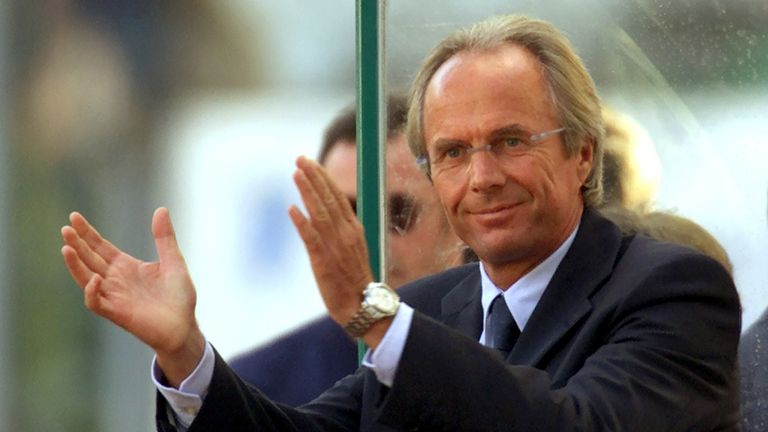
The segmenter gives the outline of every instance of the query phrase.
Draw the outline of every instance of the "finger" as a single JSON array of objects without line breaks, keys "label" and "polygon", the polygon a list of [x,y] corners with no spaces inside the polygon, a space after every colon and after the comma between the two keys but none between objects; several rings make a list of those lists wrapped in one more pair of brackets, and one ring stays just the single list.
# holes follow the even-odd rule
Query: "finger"
[{"label": "finger", "polygon": [[310,257],[310,261],[314,263],[316,254],[322,253],[322,243],[319,235],[305,215],[295,206],[291,206],[289,209],[289,216],[303,241]]},{"label": "finger", "polygon": [[327,209],[314,186],[309,179],[303,169],[299,168],[294,174],[294,180],[309,217],[312,224],[316,224],[318,228],[322,226],[329,226],[331,219]]},{"label": "finger", "polygon": [[94,274],[84,287],[84,305],[90,310],[100,315],[102,310],[101,303],[101,298],[99,291],[101,285],[102,279],[98,274]]},{"label": "finger", "polygon": [[297,229],[304,243],[310,262],[311,267],[322,296],[324,291],[323,287],[330,269],[326,260],[327,254],[320,236],[309,221],[296,206],[289,207],[289,215],[294,225]]},{"label": "finger", "polygon": [[320,167],[319,173],[324,177],[340,208],[341,214],[344,219],[348,221],[353,221],[356,219],[356,215],[347,197],[339,188],[324,168]]},{"label": "finger", "polygon": [[69,226],[64,226],[61,231],[61,234],[65,244],[73,250],[82,264],[88,268],[92,272],[96,272],[100,274],[105,275],[110,265],[99,255],[84,241],[73,227]]},{"label": "finger", "polygon": [[110,263],[121,254],[121,251],[101,236],[97,230],[78,212],[72,212],[70,216],[71,225],[82,239],[87,243],[89,247],[105,261]]},{"label": "finger", "polygon": [[87,308],[98,315],[108,319],[118,325],[122,324],[114,321],[114,310],[113,306],[105,296],[102,290],[104,280],[99,274],[94,274],[84,288],[84,303]]},{"label": "finger", "polygon": [[329,217],[331,221],[337,221],[344,216],[342,209],[342,205],[350,206],[346,197],[340,202],[332,190],[332,182],[329,177],[323,175],[323,168],[315,162],[305,157],[300,157],[297,161],[297,165],[307,178],[312,186]]},{"label": "finger", "polygon": [[154,212],[152,222],[152,232],[161,265],[180,266],[186,266],[179,247],[168,209],[164,207],[160,207]]},{"label": "finger", "polygon": [[76,283],[81,289],[84,289],[89,280],[93,277],[94,274],[80,259],[76,251],[69,245],[62,246],[61,252],[66,266],[69,272]]}]

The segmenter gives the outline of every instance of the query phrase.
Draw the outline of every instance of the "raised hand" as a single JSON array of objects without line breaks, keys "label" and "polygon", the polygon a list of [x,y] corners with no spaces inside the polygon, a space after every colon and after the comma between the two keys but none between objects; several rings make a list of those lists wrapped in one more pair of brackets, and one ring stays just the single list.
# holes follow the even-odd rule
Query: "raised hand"
[{"label": "raised hand", "polygon": [[101,236],[80,213],[75,212],[70,215],[70,225],[64,226],[61,231],[65,243],[61,251],[66,265],[75,282],[83,290],[86,308],[111,321],[137,337],[156,352],[158,363],[170,384],[176,386],[193,371],[204,351],[204,339],[197,325],[194,314],[196,294],[184,260],[178,247],[168,210],[160,207],[155,212],[152,222],[152,231],[159,259],[157,262],[143,262],[123,252]]},{"label": "raised hand", "polygon": [[[293,176],[308,214],[308,218],[294,205],[289,210],[289,214],[306,247],[317,284],[329,314],[337,322],[342,325],[348,322],[360,306],[363,291],[366,285],[373,280],[363,228],[353,211],[348,200],[330,178],[322,167],[315,162],[301,156],[296,162],[297,170]],[[369,340],[366,334],[366,343],[373,347],[377,344],[377,340]]]}]

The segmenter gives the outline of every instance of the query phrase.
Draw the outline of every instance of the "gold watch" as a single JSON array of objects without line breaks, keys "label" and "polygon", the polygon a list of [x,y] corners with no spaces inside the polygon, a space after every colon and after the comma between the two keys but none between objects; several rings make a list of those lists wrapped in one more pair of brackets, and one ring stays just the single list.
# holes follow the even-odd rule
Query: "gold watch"
[{"label": "gold watch", "polygon": [[384,283],[378,282],[371,282],[366,287],[363,293],[363,300],[360,307],[356,313],[347,323],[344,327],[345,331],[354,338],[358,338],[365,334],[374,323],[386,317],[395,315],[400,305],[400,299],[398,295],[394,290]]}]

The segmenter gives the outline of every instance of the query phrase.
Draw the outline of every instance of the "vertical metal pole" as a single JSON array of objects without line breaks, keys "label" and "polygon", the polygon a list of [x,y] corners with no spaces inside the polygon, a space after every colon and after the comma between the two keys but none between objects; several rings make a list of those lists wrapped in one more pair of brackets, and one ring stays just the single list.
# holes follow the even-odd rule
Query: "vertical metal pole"
[{"label": "vertical metal pole", "polygon": [[[386,248],[384,239],[385,227],[384,172],[384,147],[387,132],[385,118],[386,111],[383,85],[384,77],[383,20],[385,5],[384,0],[356,0],[356,9],[357,88],[358,92],[357,101],[357,203],[358,215],[364,227],[369,251],[371,269],[376,280],[383,280],[386,276],[385,266]],[[358,345],[358,353],[361,360],[366,348],[361,341]]]}]

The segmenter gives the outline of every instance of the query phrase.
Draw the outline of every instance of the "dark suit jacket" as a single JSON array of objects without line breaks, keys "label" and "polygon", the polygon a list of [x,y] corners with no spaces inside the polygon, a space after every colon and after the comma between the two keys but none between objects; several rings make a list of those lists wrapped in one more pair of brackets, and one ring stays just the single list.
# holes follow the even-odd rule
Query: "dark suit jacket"
[{"label": "dark suit jacket", "polygon": [[742,337],[739,349],[739,354],[741,374],[741,395],[743,415],[742,430],[748,432],[768,431],[768,308],[757,321],[749,327]]},{"label": "dark suit jacket", "polygon": [[257,348],[237,356],[227,363],[246,382],[258,388],[271,400],[293,406],[299,406],[312,400],[329,388],[337,381],[354,372],[358,365],[358,356],[357,343],[333,320],[326,316],[314,320],[262,347]]},{"label": "dark suit jacket", "polygon": [[[272,403],[257,390],[247,387],[219,356],[206,400],[189,431],[391,431],[395,430],[454,431],[682,431],[737,430],[739,418],[736,352],[740,329],[740,304],[730,276],[718,263],[691,250],[641,237],[623,237],[617,227],[592,211],[585,211],[579,232],[507,359],[477,343],[481,330],[480,279],[476,263],[456,268],[405,286],[399,291],[405,302],[417,308],[391,390],[377,382],[373,372],[363,367],[299,410]],[[166,427],[168,421],[163,397],[158,398],[158,427]]]}]

